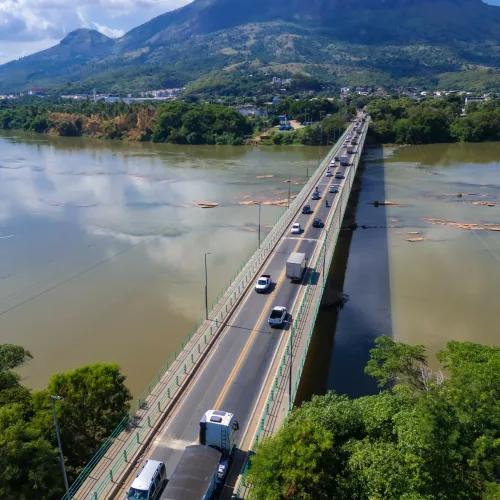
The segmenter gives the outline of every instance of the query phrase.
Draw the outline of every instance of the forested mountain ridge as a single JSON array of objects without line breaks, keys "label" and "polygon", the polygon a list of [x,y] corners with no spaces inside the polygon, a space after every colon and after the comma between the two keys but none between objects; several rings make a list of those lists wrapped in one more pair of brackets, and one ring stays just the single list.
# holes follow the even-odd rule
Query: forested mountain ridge
[{"label": "forested mountain ridge", "polygon": [[[485,4],[480,0],[302,0],[196,0],[181,8],[159,16],[114,40],[92,30],[77,30],[71,33],[55,47],[0,66],[0,92],[23,90],[34,85],[52,88],[63,85],[62,89],[80,91],[96,87],[98,91],[132,91],[187,84],[215,70],[267,70],[279,73],[300,71],[339,85],[394,84],[398,83],[440,85],[443,80],[460,85],[460,79],[471,80],[470,71],[479,71],[490,88],[500,79],[496,69],[500,67],[500,8]],[[451,75],[460,74],[457,82]]]}]

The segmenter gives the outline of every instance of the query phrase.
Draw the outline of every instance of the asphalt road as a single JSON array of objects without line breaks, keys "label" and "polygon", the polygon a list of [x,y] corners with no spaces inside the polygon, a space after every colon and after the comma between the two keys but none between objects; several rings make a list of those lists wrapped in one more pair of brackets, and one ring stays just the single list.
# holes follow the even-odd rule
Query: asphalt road
[{"label": "asphalt road", "polygon": [[[234,413],[240,424],[239,439],[243,437],[281,336],[288,335],[288,327],[273,329],[266,323],[273,306],[285,306],[290,313],[301,289],[307,281],[308,272],[304,273],[303,283],[292,283],[285,275],[285,264],[291,252],[302,252],[310,260],[316,248],[323,229],[311,227],[313,218],[318,217],[325,222],[337,194],[328,194],[328,187],[332,184],[340,185],[344,180],[323,176],[318,185],[321,198],[317,201],[310,199],[305,203],[309,204],[313,213],[298,216],[295,221],[300,223],[304,231],[299,235],[286,234],[279,243],[264,269],[262,274],[270,274],[273,282],[270,292],[258,295],[252,288],[247,294],[235,315],[231,319],[221,339],[194,380],[190,389],[164,428],[163,433],[155,439],[149,458],[163,461],[167,469],[167,477],[171,476],[186,446],[196,443],[198,436],[198,423],[207,409],[218,409]],[[331,171],[343,173],[347,167],[337,167]],[[329,203],[329,207],[325,207],[325,197]]]}]

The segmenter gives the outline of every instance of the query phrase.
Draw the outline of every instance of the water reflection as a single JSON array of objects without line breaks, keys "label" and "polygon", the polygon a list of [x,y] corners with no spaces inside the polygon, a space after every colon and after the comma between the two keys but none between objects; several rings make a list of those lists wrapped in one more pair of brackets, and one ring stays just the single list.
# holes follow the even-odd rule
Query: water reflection
[{"label": "water reflection", "polygon": [[[122,365],[134,392],[140,391],[191,328],[203,311],[203,252],[209,252],[210,301],[216,296],[257,242],[258,207],[238,205],[244,197],[286,197],[288,176],[303,183],[307,165],[311,172],[326,150],[313,148],[219,148],[119,143],[8,134],[0,140],[0,341],[25,345],[36,357],[23,371],[27,385],[41,388],[52,373],[97,360],[116,361]],[[265,205],[261,211],[264,234],[284,209]],[[214,201],[222,204],[215,209],[203,210],[194,206],[195,201]],[[292,184],[292,194],[302,186]],[[256,179],[267,174],[274,178]]]},{"label": "water reflection", "polygon": [[[500,290],[500,233],[488,230],[488,224],[500,225],[499,205],[488,206],[471,204],[477,200],[500,201],[500,143],[417,146],[385,151],[369,150],[366,156],[360,197],[356,213],[357,224],[374,227],[366,230],[359,229],[352,234],[343,289],[351,297],[339,315],[326,387],[354,397],[376,391],[374,381],[362,374],[374,337],[383,333],[392,334],[395,339],[414,344],[425,344],[432,367],[436,368],[435,355],[450,339],[500,345],[496,315]],[[483,229],[465,229],[448,224],[434,223],[428,219],[474,224]],[[402,202],[403,206],[372,207],[369,202],[382,199]],[[413,243],[406,241],[415,236],[416,232],[424,241]],[[322,312],[318,320],[318,325],[330,313]]]}]

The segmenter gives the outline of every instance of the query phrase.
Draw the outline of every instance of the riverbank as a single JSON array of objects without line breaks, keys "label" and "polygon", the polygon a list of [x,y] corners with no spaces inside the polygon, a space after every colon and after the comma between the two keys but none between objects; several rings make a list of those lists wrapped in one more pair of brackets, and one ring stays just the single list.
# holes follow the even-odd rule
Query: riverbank
[{"label": "riverbank", "polygon": [[[300,126],[297,121],[290,119],[289,113],[302,117],[297,104],[303,107],[306,103],[285,98],[278,106],[263,110],[254,116],[245,116],[235,107],[218,104],[178,101],[159,104],[148,102],[129,104],[121,102],[110,103],[85,101],[74,103],[60,101],[53,103],[37,100],[24,103],[0,101],[0,128],[7,130],[19,130],[64,137],[82,137],[143,142],[200,145],[322,145],[333,144],[346,127],[346,121],[354,112],[340,114],[339,107],[327,100],[316,101],[307,105],[316,110],[308,115],[310,121],[308,126]],[[277,130],[276,126],[288,115],[285,123],[294,123],[290,130]],[[313,114],[319,115],[318,121],[312,126]],[[322,120],[320,126],[319,121],[325,114],[329,117]]]},{"label": "riverbank", "polygon": [[477,142],[500,141],[500,99],[492,99],[465,103],[465,96],[455,94],[437,98],[422,98],[418,100],[412,100],[408,98],[390,99],[374,99],[366,107],[367,113],[371,116],[370,133],[371,138],[380,144],[396,144],[400,145],[460,142]]}]

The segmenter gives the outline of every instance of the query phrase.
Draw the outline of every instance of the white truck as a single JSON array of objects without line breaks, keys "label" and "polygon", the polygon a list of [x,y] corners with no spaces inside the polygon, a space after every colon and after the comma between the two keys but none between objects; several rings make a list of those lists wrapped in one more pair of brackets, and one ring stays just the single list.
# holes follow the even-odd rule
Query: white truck
[{"label": "white truck", "polygon": [[340,159],[340,163],[342,166],[346,166],[349,165],[349,156],[346,149],[341,154]]},{"label": "white truck", "polygon": [[262,293],[266,292],[269,288],[271,284],[271,276],[269,275],[264,274],[260,276],[260,277],[257,281],[255,288],[256,293]]},{"label": "white truck", "polygon": [[347,152],[348,154],[352,154],[354,151],[354,145],[351,144],[347,146]]},{"label": "white truck", "polygon": [[287,278],[291,278],[292,281],[297,280],[302,280],[303,273],[306,267],[306,263],[307,259],[304,253],[291,253],[286,263],[286,274]]},{"label": "white truck", "polygon": [[190,446],[186,448],[171,477],[161,497],[162,500],[190,500],[211,499],[217,491],[221,489],[226,477],[236,443],[237,432],[240,426],[232,413],[216,410],[208,410],[203,416],[199,424],[199,444]]}]

